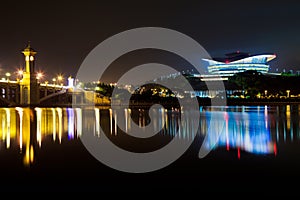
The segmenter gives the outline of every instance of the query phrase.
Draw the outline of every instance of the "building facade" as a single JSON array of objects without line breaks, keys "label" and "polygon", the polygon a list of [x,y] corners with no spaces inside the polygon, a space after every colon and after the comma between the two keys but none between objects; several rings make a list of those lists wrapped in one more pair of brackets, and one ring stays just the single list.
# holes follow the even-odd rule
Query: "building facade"
[{"label": "building facade", "polygon": [[236,52],[227,54],[225,58],[205,59],[201,59],[204,61],[208,63],[208,65],[207,70],[210,75],[215,75],[224,77],[232,76],[237,73],[242,72],[249,70],[254,70],[258,72],[264,73],[268,73],[270,67],[268,63],[270,61],[277,57],[273,54],[269,54],[251,55],[247,53]]}]

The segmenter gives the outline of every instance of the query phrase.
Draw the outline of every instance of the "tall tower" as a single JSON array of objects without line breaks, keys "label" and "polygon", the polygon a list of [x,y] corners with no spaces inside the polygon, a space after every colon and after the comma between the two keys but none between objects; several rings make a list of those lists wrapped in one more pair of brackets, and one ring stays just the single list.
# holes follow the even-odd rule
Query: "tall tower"
[{"label": "tall tower", "polygon": [[29,46],[31,45],[29,43],[27,46],[22,52],[24,54],[25,62],[25,70],[23,73],[23,78],[20,82],[20,104],[23,105],[31,105],[38,104],[39,102],[39,89],[37,81],[35,74],[35,56],[37,52]]}]

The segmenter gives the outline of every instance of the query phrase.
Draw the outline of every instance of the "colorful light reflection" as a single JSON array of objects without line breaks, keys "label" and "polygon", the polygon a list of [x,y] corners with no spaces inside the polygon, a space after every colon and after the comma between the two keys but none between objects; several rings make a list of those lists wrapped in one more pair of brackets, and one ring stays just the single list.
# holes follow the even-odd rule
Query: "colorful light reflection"
[{"label": "colorful light reflection", "polygon": [[[290,142],[300,139],[300,107],[287,105],[278,107],[258,106],[239,107],[206,108],[200,107],[201,119],[199,133],[203,137],[207,135],[207,139],[204,144],[207,149],[214,149],[220,147],[224,147],[227,151],[236,150],[238,158],[241,158],[243,151],[256,154],[271,154],[278,155],[279,150],[277,144],[280,142]],[[0,120],[1,124],[0,135],[0,148],[18,148],[23,157],[23,161],[25,165],[30,166],[35,160],[35,153],[38,149],[43,147],[43,141],[47,139],[59,144],[63,141],[74,139],[84,133],[83,129],[88,128],[95,131],[95,135],[99,138],[101,128],[100,123],[105,121],[107,129],[113,136],[117,137],[117,126],[113,120],[117,115],[110,110],[105,110],[109,112],[103,112],[98,108],[92,110],[93,120],[82,118],[82,113],[87,111],[80,108],[37,108],[33,109],[17,107],[18,108],[0,108]],[[164,128],[159,134],[175,137],[181,140],[188,140],[194,137],[196,131],[193,125],[192,112],[188,111],[169,110],[161,109],[156,112],[153,121],[154,130],[157,130],[165,124]],[[133,111],[129,109],[120,111],[125,116],[117,116],[124,119],[126,130],[130,130],[132,126],[129,119]],[[140,110],[136,121],[144,125],[148,119],[142,114],[146,111]],[[217,141],[217,133],[221,133]],[[183,126],[177,126],[180,122]],[[181,117],[186,120],[180,121]]]},{"label": "colorful light reflection", "polygon": [[256,154],[277,154],[276,143],[273,141],[270,127],[270,123],[268,121],[267,113],[264,109],[264,112],[254,112],[214,111],[204,112],[203,115],[202,126],[206,126],[202,131],[203,135],[207,134],[207,138],[204,142],[205,147],[209,149],[213,149],[217,147],[225,147],[228,151],[233,148],[238,150],[238,157],[240,157],[240,150]]},{"label": "colorful light reflection", "polygon": [[[3,143],[8,150],[13,145],[18,147],[23,157],[23,161],[24,165],[29,166],[34,162],[34,155],[36,150],[42,147],[43,140],[47,138],[51,139],[55,142],[58,134],[59,142],[60,144],[63,137],[63,133],[67,133],[65,138],[73,139],[77,134],[81,134],[82,114],[80,109],[76,109],[75,114],[73,109],[57,108],[38,108],[33,109],[29,108],[15,107],[17,108],[0,108],[0,120],[2,128],[0,130],[0,137],[2,140],[0,144]],[[75,124],[79,124],[76,128]],[[76,122],[74,121],[76,117]]]}]

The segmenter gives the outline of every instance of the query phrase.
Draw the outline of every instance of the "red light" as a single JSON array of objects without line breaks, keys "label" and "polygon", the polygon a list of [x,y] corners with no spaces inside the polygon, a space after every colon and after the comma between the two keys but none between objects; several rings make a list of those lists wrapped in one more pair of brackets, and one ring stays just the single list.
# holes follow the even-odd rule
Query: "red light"
[{"label": "red light", "polygon": [[226,60],[225,63],[228,64],[229,64],[229,60]]},{"label": "red light", "polygon": [[229,117],[227,112],[225,112],[224,115],[225,120],[228,121]]},{"label": "red light", "polygon": [[240,53],[239,49],[237,52],[238,53]]},{"label": "red light", "polygon": [[230,150],[230,146],[228,140],[226,143],[226,150],[229,151]]},{"label": "red light", "polygon": [[277,146],[275,142],[273,147],[274,149],[274,155],[277,156]]},{"label": "red light", "polygon": [[238,158],[239,160],[241,156],[240,153],[240,148],[238,148]]}]

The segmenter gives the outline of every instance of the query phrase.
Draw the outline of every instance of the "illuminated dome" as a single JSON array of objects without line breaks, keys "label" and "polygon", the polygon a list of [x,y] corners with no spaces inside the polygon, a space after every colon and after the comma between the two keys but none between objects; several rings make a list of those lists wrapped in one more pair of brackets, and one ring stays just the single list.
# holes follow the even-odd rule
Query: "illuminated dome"
[{"label": "illuminated dome", "polygon": [[262,73],[267,73],[269,70],[269,66],[267,63],[277,57],[273,54],[250,55],[248,53],[235,52],[235,53],[226,54],[226,58],[204,59],[202,60],[208,62],[208,73],[223,76],[231,76],[235,74],[236,73],[243,72],[247,70],[255,70]]}]

